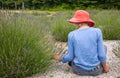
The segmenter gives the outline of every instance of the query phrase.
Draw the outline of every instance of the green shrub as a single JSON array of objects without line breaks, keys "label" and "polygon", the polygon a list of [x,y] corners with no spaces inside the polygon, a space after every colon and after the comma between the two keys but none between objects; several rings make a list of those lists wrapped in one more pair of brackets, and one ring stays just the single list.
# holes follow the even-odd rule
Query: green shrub
[{"label": "green shrub", "polygon": [[[50,38],[49,34],[50,34],[46,26],[45,28],[43,23],[40,23],[43,21],[41,17],[36,17],[32,15],[28,15],[24,13],[23,14],[8,12],[2,12],[1,10],[0,22],[0,77],[11,78],[22,78],[36,73],[41,72],[41,73],[48,69],[51,63],[51,54],[53,53],[52,46],[52,38]],[[40,19],[42,20],[39,20]]]},{"label": "green shrub", "polygon": [[54,37],[57,41],[63,41],[63,42],[67,41],[68,33],[75,29],[75,27],[71,24],[66,21],[70,18],[70,17],[72,13],[73,12],[70,11],[66,12],[57,12],[53,17],[53,22],[52,20],[53,23],[51,27],[52,32]]},{"label": "green shrub", "polygon": [[103,33],[103,38],[106,40],[120,40],[120,21],[119,23],[120,19],[120,11],[116,10],[108,10],[98,11],[98,9],[95,13],[95,11],[92,12],[91,10],[91,14],[93,18],[93,19],[96,23],[95,26],[101,28]]}]

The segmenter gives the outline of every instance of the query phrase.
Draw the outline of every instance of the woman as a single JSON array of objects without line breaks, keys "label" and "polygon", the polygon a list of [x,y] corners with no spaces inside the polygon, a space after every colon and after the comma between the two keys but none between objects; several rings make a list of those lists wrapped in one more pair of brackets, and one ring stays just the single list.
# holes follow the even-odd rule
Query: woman
[{"label": "woman", "polygon": [[109,67],[106,62],[106,54],[105,49],[103,43],[102,33],[100,29],[96,28],[93,28],[94,24],[95,24],[93,20],[90,19],[89,14],[89,13],[83,10],[77,10],[72,18],[69,20],[67,21],[75,25],[77,29],[69,33],[68,38],[68,51],[66,55],[62,57],[61,57],[57,54],[56,54],[52,57],[56,60],[57,60],[61,61],[60,60],[64,63],[68,62],[68,63],[72,68],[73,72],[79,75],[95,76],[101,74],[104,70],[104,72],[108,72],[109,71]]}]

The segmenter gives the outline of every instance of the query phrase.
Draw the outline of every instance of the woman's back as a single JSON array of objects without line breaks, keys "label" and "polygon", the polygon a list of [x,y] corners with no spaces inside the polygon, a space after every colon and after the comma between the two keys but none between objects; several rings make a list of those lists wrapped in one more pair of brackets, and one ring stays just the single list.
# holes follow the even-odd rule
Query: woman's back
[{"label": "woman's back", "polygon": [[[99,51],[98,47],[104,45],[102,44],[98,44],[99,41],[98,41],[101,35],[99,34],[101,34],[100,29],[95,28],[91,27],[87,28],[80,29],[70,32],[69,36],[73,36],[70,38],[72,38],[71,40],[73,44],[74,50],[74,63],[78,66],[83,68],[87,70],[93,69],[95,67],[100,64],[100,61],[98,57],[99,56],[98,53],[98,49]],[[101,52],[102,57],[105,61],[106,57],[104,56],[104,52]]]}]

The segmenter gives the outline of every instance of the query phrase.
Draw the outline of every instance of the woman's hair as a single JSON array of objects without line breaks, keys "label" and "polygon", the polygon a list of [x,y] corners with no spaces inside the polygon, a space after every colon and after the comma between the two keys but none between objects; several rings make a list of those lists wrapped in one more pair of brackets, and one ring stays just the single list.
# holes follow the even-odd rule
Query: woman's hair
[{"label": "woman's hair", "polygon": [[89,26],[90,26],[90,23],[88,22],[82,22],[82,23],[78,23],[80,27],[83,23],[86,24]]}]

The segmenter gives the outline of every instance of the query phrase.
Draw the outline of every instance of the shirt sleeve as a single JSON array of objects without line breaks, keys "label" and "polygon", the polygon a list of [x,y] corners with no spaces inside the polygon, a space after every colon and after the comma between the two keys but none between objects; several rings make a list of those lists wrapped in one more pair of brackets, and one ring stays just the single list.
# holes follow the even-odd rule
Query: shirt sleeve
[{"label": "shirt sleeve", "polygon": [[98,29],[98,33],[99,31],[98,36],[98,57],[101,62],[105,62],[106,60],[106,54],[105,49],[103,44],[103,40],[102,33],[100,29]]},{"label": "shirt sleeve", "polygon": [[71,32],[68,36],[68,51],[66,55],[61,58],[63,59],[61,59],[63,63],[69,62],[73,60],[73,55],[74,57],[73,53],[74,49],[73,44],[73,34]]}]

